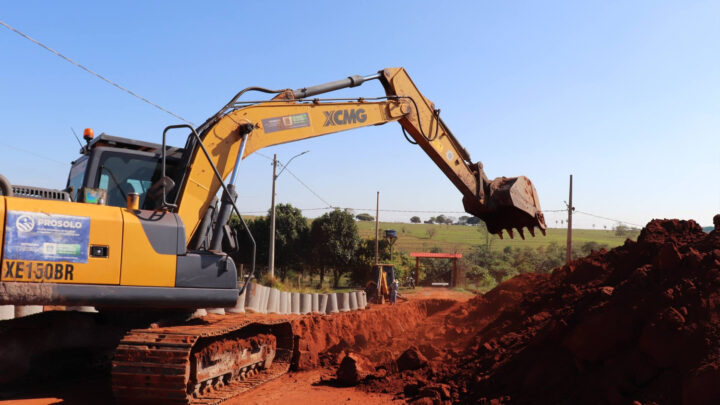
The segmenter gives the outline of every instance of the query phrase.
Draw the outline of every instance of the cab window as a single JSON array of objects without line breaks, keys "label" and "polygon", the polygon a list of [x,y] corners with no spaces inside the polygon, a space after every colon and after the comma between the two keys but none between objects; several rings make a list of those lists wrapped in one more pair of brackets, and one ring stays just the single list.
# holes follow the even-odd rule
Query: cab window
[{"label": "cab window", "polygon": [[122,207],[126,206],[126,198],[129,193],[134,192],[138,194],[140,199],[140,207],[147,209],[146,205],[147,192],[155,181],[160,177],[160,166],[157,157],[108,153],[101,159],[99,170],[99,179],[97,187],[107,190],[107,205]]}]

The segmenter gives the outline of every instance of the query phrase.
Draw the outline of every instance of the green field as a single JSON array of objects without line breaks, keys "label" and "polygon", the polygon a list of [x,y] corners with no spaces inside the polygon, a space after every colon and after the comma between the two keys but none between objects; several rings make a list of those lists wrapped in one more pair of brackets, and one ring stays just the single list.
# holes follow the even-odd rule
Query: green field
[{"label": "green field", "polygon": [[[429,251],[432,247],[438,247],[444,252],[468,253],[472,247],[486,243],[486,237],[484,232],[480,232],[477,226],[425,224],[395,223],[380,222],[380,237],[383,237],[385,229],[395,229],[398,237],[395,247],[396,251],[413,252]],[[500,250],[507,246],[515,248],[529,247],[533,249],[555,242],[562,246],[566,243],[566,229],[548,229],[545,237],[539,231],[534,238],[526,231],[526,239],[522,240],[516,232],[514,239],[510,239],[505,231],[503,240],[495,236],[491,236],[491,247]],[[638,236],[636,231],[628,236],[618,236],[612,230],[599,230],[577,229],[573,231],[573,244],[578,247],[587,242],[592,241],[614,247],[623,244],[627,237],[634,239]],[[370,221],[357,221],[360,236],[364,238],[375,238],[375,223]],[[428,229],[434,229],[435,233],[431,239],[428,234]]]}]

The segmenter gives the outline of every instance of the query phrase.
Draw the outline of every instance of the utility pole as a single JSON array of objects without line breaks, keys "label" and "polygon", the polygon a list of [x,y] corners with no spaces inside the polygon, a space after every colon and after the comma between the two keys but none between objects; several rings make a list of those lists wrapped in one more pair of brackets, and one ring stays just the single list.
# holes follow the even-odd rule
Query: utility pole
[{"label": "utility pole", "polygon": [[572,201],[573,194],[572,190],[573,184],[573,177],[571,173],[570,177],[569,188],[569,203],[567,203],[568,212],[567,229],[567,237],[566,260],[566,264],[571,261],[572,249],[572,216],[574,209]]},{"label": "utility pole", "polygon": [[288,166],[292,160],[299,156],[303,155],[310,151],[305,151],[298,154],[289,159],[286,164],[281,164],[283,167],[280,173],[276,173],[277,166],[278,162],[276,153],[273,157],[272,197],[271,198],[271,214],[270,212],[271,220],[270,228],[269,251],[269,260],[268,264],[269,274],[271,278],[274,278],[275,250],[275,241],[276,219],[275,199],[276,195],[276,180],[284,171]]},{"label": "utility pole", "polygon": [[377,191],[376,208],[376,227],[375,248],[375,264],[379,264],[379,191]]},{"label": "utility pole", "polygon": [[277,177],[276,173],[277,163],[277,155],[274,153],[273,158],[272,196],[271,199],[271,217],[269,245],[269,265],[268,263],[270,279],[274,279],[274,269],[275,243],[275,219],[276,215],[275,208],[276,186],[276,181]]}]

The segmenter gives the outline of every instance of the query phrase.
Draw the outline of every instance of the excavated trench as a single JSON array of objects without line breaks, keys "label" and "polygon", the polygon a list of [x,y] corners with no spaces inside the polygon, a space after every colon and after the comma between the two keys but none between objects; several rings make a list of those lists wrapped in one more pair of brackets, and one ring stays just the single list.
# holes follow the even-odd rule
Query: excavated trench
[{"label": "excavated trench", "polygon": [[309,316],[292,319],[293,331],[297,340],[294,370],[305,370],[337,363],[344,353],[359,352],[366,355],[379,365],[393,360],[410,344],[418,339],[417,333],[429,318],[452,307],[457,301],[446,299],[426,299],[424,300],[413,300],[395,305],[371,306],[369,310],[342,313],[331,316]]}]

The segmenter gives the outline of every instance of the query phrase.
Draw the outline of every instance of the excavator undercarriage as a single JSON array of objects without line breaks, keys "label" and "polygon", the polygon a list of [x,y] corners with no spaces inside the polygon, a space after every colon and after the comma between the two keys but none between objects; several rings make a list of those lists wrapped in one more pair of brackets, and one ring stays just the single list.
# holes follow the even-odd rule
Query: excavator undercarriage
[{"label": "excavator undercarriage", "polygon": [[284,320],[256,323],[241,317],[229,315],[209,322],[197,321],[192,324],[155,328],[131,330],[118,345],[112,364],[112,383],[115,396],[119,402],[130,404],[142,403],[163,404],[216,404],[284,374],[290,367],[293,350],[293,337],[290,323]]}]

